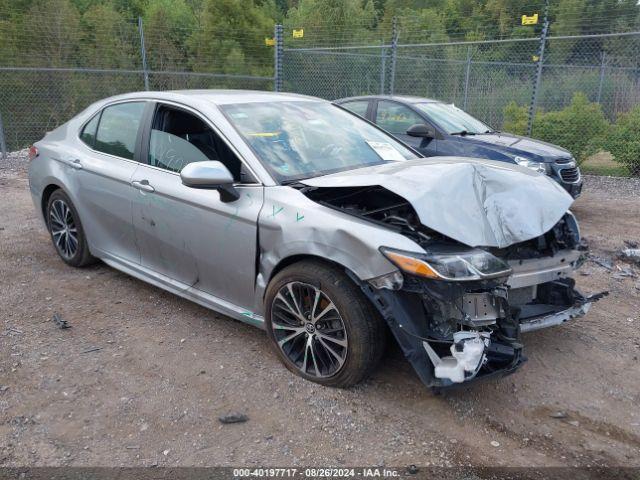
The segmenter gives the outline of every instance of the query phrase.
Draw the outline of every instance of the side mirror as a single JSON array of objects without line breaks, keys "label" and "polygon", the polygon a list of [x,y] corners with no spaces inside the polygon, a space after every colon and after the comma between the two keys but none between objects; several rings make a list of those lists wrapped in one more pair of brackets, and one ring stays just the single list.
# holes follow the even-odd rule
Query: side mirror
[{"label": "side mirror", "polygon": [[424,124],[414,124],[407,130],[406,134],[413,137],[431,138],[435,138],[436,134],[435,130],[432,126]]},{"label": "side mirror", "polygon": [[234,180],[232,175],[223,163],[216,161],[201,161],[190,163],[183,168],[180,173],[181,180],[184,185],[191,188],[202,189],[210,189],[219,191],[222,202],[230,202],[239,199],[240,195],[233,185]]}]

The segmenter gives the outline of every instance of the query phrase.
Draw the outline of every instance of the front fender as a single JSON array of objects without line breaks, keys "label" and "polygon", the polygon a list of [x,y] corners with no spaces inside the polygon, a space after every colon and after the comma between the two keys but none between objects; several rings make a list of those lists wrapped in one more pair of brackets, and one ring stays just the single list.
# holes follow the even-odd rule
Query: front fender
[{"label": "front fender", "polygon": [[265,188],[265,202],[258,219],[258,271],[256,281],[255,312],[263,312],[263,299],[265,290],[277,266],[293,256],[309,256],[323,258],[338,264],[349,270],[362,281],[390,273],[398,269],[379,252],[381,245],[404,250],[422,252],[422,248],[411,240],[393,231],[319,204],[311,200],[298,190],[291,187],[279,186]]}]

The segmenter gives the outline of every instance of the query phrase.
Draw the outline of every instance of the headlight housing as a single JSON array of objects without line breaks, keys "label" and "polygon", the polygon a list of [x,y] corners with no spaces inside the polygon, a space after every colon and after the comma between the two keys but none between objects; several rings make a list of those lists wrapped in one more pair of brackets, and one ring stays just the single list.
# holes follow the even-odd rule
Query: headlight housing
[{"label": "headlight housing", "polygon": [[491,254],[481,249],[439,249],[424,254],[416,252],[408,252],[385,247],[381,247],[380,252],[402,271],[412,275],[438,280],[453,281],[470,281],[509,276],[513,271],[508,264]]},{"label": "headlight housing", "polygon": [[514,161],[520,165],[531,169],[540,173],[547,174],[547,167],[546,163],[532,160],[519,156],[513,157]]}]

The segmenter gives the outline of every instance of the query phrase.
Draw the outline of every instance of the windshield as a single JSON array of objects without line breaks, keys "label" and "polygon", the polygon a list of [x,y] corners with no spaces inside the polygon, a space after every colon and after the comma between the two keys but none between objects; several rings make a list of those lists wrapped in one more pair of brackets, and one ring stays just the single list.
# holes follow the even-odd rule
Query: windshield
[{"label": "windshield", "polygon": [[419,103],[414,105],[423,112],[440,128],[448,134],[472,134],[489,133],[493,130],[488,126],[452,104],[436,103]]},{"label": "windshield", "polygon": [[414,153],[388,135],[356,116],[329,103],[304,101],[234,104],[221,107],[231,122],[279,182],[288,182],[335,172],[394,161],[401,161],[417,157]]}]

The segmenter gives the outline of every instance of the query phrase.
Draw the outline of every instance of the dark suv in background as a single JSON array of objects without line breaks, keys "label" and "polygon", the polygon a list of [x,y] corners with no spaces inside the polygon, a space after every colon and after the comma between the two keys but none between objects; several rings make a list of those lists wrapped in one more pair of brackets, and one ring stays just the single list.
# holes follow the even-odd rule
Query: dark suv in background
[{"label": "dark suv in background", "polygon": [[560,184],[576,199],[580,194],[582,189],[582,180],[579,168],[570,152],[560,147],[534,139],[497,131],[452,104],[424,98],[403,96],[363,96],[340,99],[334,102],[376,124],[426,156],[462,156],[502,161],[519,164],[548,175]]}]

